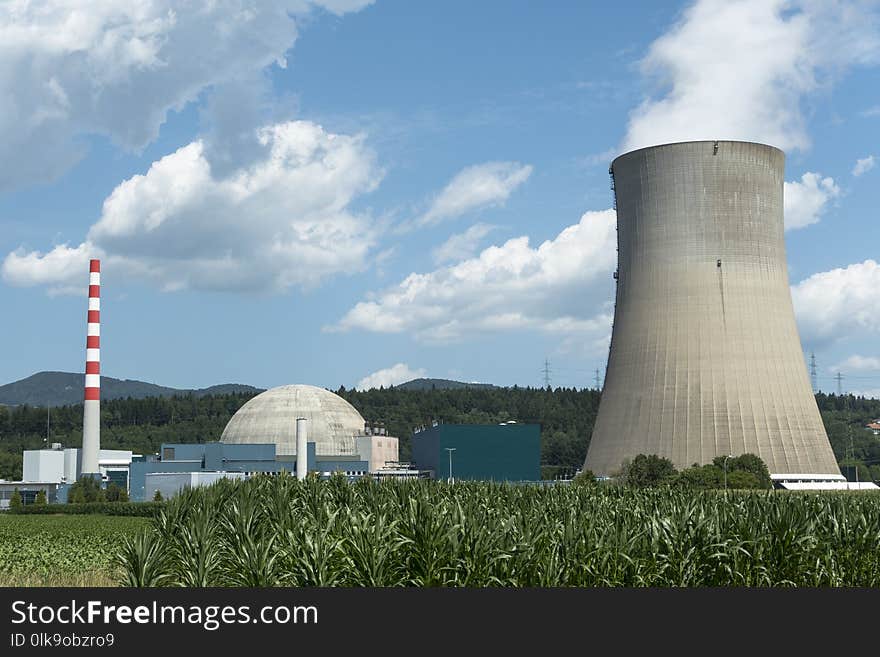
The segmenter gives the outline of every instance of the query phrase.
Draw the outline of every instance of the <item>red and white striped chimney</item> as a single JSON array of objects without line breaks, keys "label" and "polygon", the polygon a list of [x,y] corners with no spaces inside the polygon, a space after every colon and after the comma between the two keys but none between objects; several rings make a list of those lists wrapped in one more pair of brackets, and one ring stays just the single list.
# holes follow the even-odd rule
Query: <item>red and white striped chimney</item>
[{"label": "red and white striped chimney", "polygon": [[81,472],[86,475],[99,475],[100,423],[100,261],[93,258],[90,263],[88,313],[85,377],[82,465]]}]

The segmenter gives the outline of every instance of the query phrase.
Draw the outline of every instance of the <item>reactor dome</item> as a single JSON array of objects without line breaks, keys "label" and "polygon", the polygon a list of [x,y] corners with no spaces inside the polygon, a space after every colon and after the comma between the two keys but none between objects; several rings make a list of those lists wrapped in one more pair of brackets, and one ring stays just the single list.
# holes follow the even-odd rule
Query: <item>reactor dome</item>
[{"label": "reactor dome", "polygon": [[226,426],[221,437],[221,442],[231,444],[256,444],[275,443],[277,455],[296,455],[296,418],[307,418],[308,442],[316,442],[316,455],[356,454],[356,436],[363,435],[365,423],[363,418],[353,406],[339,396],[325,389],[308,385],[286,385],[267,390],[248,401],[235,413]]}]

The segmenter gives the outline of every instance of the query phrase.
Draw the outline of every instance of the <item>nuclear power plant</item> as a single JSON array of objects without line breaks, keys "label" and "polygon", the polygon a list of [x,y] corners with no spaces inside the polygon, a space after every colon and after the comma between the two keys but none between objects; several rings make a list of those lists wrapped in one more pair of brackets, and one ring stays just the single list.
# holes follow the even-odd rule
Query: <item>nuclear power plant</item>
[{"label": "nuclear power plant", "polygon": [[656,454],[671,460],[677,468],[709,463],[718,456],[754,453],[763,459],[776,480],[843,480],[824,428],[808,378],[792,306],[785,253],[783,212],[784,152],[768,145],[731,141],[699,141],[655,146],[623,154],[614,160],[610,169],[617,213],[618,262],[614,320],[604,389],[584,466],[597,474],[612,475],[637,454]]},{"label": "nuclear power plant", "polygon": [[[618,267],[614,319],[605,383],[583,468],[603,477],[619,474],[627,462],[640,454],[665,456],[679,469],[711,463],[715,458],[753,453],[765,462],[777,487],[796,489],[868,489],[874,484],[848,483],[840,473],[810,385],[794,315],[786,263],[783,214],[784,152],[769,145],[732,141],[700,141],[659,145],[617,156],[610,167],[617,217]],[[387,434],[384,423],[368,422],[348,401],[326,389],[303,384],[274,387],[250,399],[229,419],[218,442],[162,443],[158,453],[142,455],[100,448],[100,261],[90,260],[82,450],[51,443],[48,449],[23,451],[23,482],[0,482],[0,508],[7,506],[13,489],[29,504],[42,490],[50,501],[66,501],[69,487],[83,475],[126,488],[133,502],[174,495],[183,488],[208,484],[220,479],[280,474],[388,478],[484,479],[502,481],[534,481],[540,478],[541,425],[510,421],[495,425],[452,425],[439,423],[414,429],[411,444],[414,462],[399,462],[399,438]]]},{"label": "nuclear power plant", "polygon": [[[337,474],[349,478],[399,479],[451,477],[443,472],[440,445],[446,446],[452,435],[468,437],[458,445],[458,478],[539,479],[539,425],[510,422],[496,426],[436,425],[430,430],[417,430],[424,468],[399,461],[399,437],[389,435],[383,422],[367,422],[354,406],[330,390],[303,384],[281,386],[264,391],[243,404],[227,423],[218,442],[162,443],[158,453],[141,455],[128,450],[100,449],[100,260],[89,261],[89,278],[82,449],[66,447],[60,443],[50,443],[46,449],[23,450],[22,481],[0,481],[0,511],[8,508],[13,494],[20,495],[23,504],[33,504],[41,491],[49,503],[66,502],[72,485],[82,477],[91,477],[105,484],[115,484],[135,501],[148,501],[158,494],[167,499],[187,487],[209,485],[221,479],[245,479],[252,476],[294,473],[300,480],[312,474],[323,479]],[[505,460],[490,459],[492,450],[505,451]]]}]

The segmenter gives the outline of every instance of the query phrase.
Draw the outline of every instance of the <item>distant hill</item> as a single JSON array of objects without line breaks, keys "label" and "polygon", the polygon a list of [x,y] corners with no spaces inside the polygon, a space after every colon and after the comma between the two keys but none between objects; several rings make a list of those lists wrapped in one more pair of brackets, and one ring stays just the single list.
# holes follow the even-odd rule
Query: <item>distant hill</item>
[{"label": "distant hill", "polygon": [[396,389],[405,390],[420,390],[443,389],[464,389],[468,388],[485,389],[495,388],[495,385],[483,383],[469,383],[451,380],[430,378],[419,378],[394,386]]},{"label": "distant hill", "polygon": [[[29,377],[0,387],[0,404],[11,406],[23,405],[40,406],[59,406],[77,404],[83,401],[84,373],[52,372],[39,372]],[[148,397],[167,397],[190,394],[197,396],[237,393],[242,392],[260,392],[258,388],[241,384],[222,384],[200,389],[177,389],[135,380],[123,380],[101,376],[101,399],[122,399],[127,398],[140,399]]]}]

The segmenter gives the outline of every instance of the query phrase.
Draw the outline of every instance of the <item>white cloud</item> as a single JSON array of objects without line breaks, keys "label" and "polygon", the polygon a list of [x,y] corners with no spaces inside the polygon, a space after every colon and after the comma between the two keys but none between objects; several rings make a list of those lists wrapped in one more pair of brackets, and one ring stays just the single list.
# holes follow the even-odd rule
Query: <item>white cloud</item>
[{"label": "white cloud", "polygon": [[860,112],[860,115],[864,117],[871,117],[880,116],[880,104],[869,108]]},{"label": "white cloud", "polygon": [[489,162],[468,167],[459,172],[435,198],[427,211],[416,220],[416,225],[429,225],[460,216],[466,213],[479,209],[503,204],[514,190],[528,179],[533,167],[515,162]]},{"label": "white cloud", "polygon": [[529,329],[565,335],[577,332],[606,334],[611,318],[606,309],[593,316],[597,303],[589,303],[587,295],[590,285],[603,276],[609,276],[616,263],[615,212],[610,210],[585,213],[577,224],[567,227],[553,240],[546,241],[536,248],[530,246],[528,237],[512,238],[502,245],[489,247],[474,258],[424,274],[412,273],[396,286],[356,304],[332,330],[359,329],[387,333],[410,332],[417,340],[429,342],[449,342],[474,333]]},{"label": "white cloud", "polygon": [[426,376],[426,370],[422,368],[412,369],[406,364],[402,363],[397,363],[391,367],[379,370],[370,374],[363,378],[357,383],[356,388],[361,391],[382,387],[387,387],[400,384],[418,378],[422,378]]},{"label": "white cloud", "polygon": [[115,270],[120,277],[151,281],[168,291],[186,288],[275,292],[294,286],[308,287],[333,274],[354,272],[365,268],[366,256],[378,239],[371,218],[348,209],[353,199],[376,188],[383,174],[361,136],[330,134],[312,122],[294,121],[260,128],[256,140],[263,149],[257,160],[220,178],[213,175],[201,141],[195,141],[154,163],[145,175],[136,175],[120,184],[104,202],[100,220],[90,228],[86,241],[78,247],[58,246],[47,254],[19,251],[9,254],[1,267],[4,280],[15,285],[49,285],[58,290],[77,284],[85,252],[102,254],[107,260],[105,270]]},{"label": "white cloud", "polygon": [[792,297],[802,338],[807,342],[830,341],[847,336],[857,331],[880,332],[880,313],[876,312],[880,304],[880,265],[871,258],[863,262],[815,274],[792,287]]},{"label": "white cloud", "polygon": [[465,232],[452,235],[441,245],[433,250],[432,255],[435,264],[441,264],[460,261],[472,257],[476,251],[480,243],[496,226],[478,223],[468,228]]},{"label": "white cloud", "polygon": [[88,135],[103,135],[125,149],[138,150],[156,138],[169,110],[181,108],[215,85],[250,78],[272,64],[286,65],[285,56],[297,38],[296,18],[320,7],[339,15],[368,5],[372,0],[222,0],[182,3],[171,0],[106,0],[86,3],[75,0],[38,0],[0,3],[0,189],[55,178],[85,154]]},{"label": "white cloud", "polygon": [[803,149],[810,146],[800,105],[801,99],[850,66],[877,62],[880,49],[876,3],[841,0],[826,2],[814,0],[698,0],[685,10],[680,21],[652,44],[641,65],[644,75],[658,84],[658,94],[645,100],[631,115],[623,150],[679,141],[711,139],[732,139],[764,142],[786,150]]},{"label": "white cloud", "polygon": [[840,189],[831,177],[823,177],[819,173],[807,172],[801,177],[801,181],[784,182],[784,216],[785,230],[799,229],[819,222],[830,200],[840,195]]},{"label": "white cloud", "polygon": [[867,357],[855,354],[829,368],[829,371],[836,372],[869,371],[880,371],[880,358],[876,357]]},{"label": "white cloud", "polygon": [[52,293],[87,294],[88,262],[90,258],[103,257],[103,253],[90,245],[84,244],[74,247],[63,244],[55,247],[47,253],[17,251],[9,254],[4,261],[2,267],[2,277],[7,283],[18,286],[48,285]]},{"label": "white cloud", "polygon": [[858,159],[852,171],[852,175],[857,177],[860,176],[874,168],[876,161],[873,155],[866,156],[868,157]]}]

